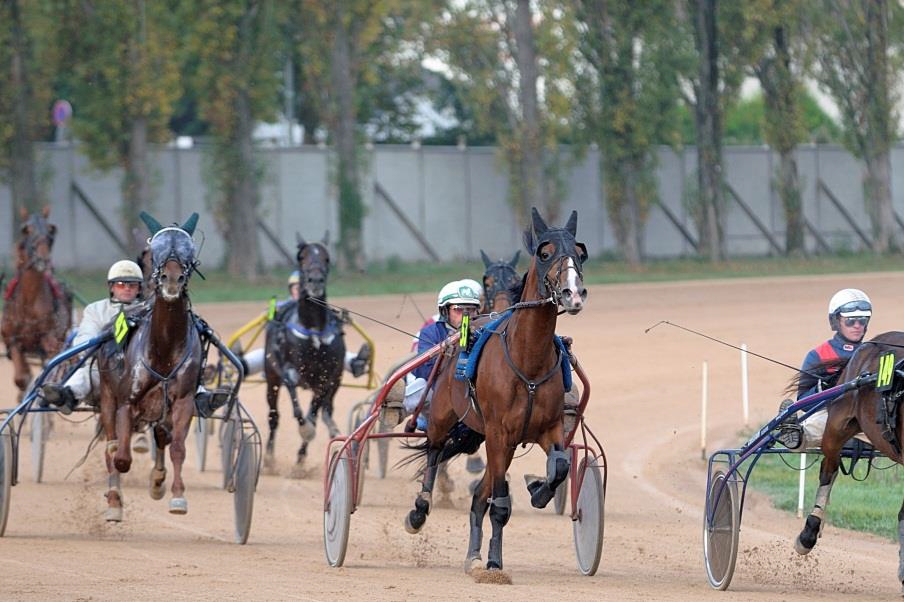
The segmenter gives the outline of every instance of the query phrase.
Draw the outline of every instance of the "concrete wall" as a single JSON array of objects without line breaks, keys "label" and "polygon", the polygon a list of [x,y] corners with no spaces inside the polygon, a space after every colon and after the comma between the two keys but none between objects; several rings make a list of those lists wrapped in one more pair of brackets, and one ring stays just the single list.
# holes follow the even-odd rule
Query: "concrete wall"
[{"label": "concrete wall", "polygon": [[[481,248],[493,257],[509,257],[521,244],[521,229],[507,203],[507,178],[492,148],[378,146],[368,153],[363,181],[367,213],[364,224],[364,246],[369,260],[427,260],[428,253],[373,188],[377,181],[441,257],[477,259]],[[74,181],[118,232],[119,226],[120,171],[101,173],[91,169],[86,159],[72,146],[42,145],[39,149],[40,172],[51,206],[51,217],[60,229],[54,260],[58,267],[106,267],[122,253],[82,202],[69,189]],[[259,216],[291,253],[294,248],[296,234],[319,241],[329,229],[333,243],[337,240],[338,216],[331,155],[326,148],[261,149],[260,154],[265,170]],[[863,201],[860,163],[840,147],[810,145],[797,149],[805,215],[833,249],[860,250],[865,245],[819,184],[820,179],[841,202],[863,232],[871,232]],[[155,198],[149,211],[162,222],[183,221],[193,210],[202,214],[199,229],[205,235],[201,259],[208,266],[220,265],[225,246],[207,206],[203,148],[188,149],[156,148],[151,153]],[[763,147],[728,147],[723,151],[727,181],[782,246],[785,229],[781,205],[771,183],[777,156]],[[566,175],[568,193],[562,204],[562,220],[573,208],[579,211],[579,235],[593,255],[614,251],[616,246],[605,207],[598,152],[592,151]],[[696,153],[692,147],[679,152],[662,147],[657,175],[662,203],[696,239],[696,230],[684,202],[696,188]],[[765,236],[733,200],[729,200],[724,222],[728,255],[767,255],[775,252]],[[653,208],[647,222],[643,247],[650,258],[693,255],[693,247],[658,206]],[[14,237],[9,189],[0,185],[0,262],[9,266]],[[904,146],[892,151],[892,188],[895,210],[904,216],[904,169],[895,169],[904,159]],[[261,234],[258,242],[265,262],[272,266],[285,261],[279,251]],[[807,247],[816,251],[816,239],[807,234]]]}]

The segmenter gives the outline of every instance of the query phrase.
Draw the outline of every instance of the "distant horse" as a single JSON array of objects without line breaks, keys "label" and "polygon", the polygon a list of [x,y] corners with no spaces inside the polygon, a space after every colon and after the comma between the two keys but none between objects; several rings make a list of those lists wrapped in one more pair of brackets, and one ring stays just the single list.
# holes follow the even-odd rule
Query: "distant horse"
[{"label": "distant horse", "polygon": [[[155,219],[142,212],[142,218],[152,232],[150,244],[154,293],[130,320],[135,323],[128,333],[124,351],[117,341],[108,341],[98,350],[100,379],[101,421],[107,441],[106,457],[109,479],[107,521],[122,521],[122,498],[120,488],[120,473],[128,472],[131,465],[130,439],[132,432],[148,424],[152,425],[157,448],[154,467],[151,472],[149,490],[152,499],[163,498],[166,473],[164,453],[168,443],[174,472],[170,513],[185,514],[187,510],[182,473],[186,452],[185,441],[195,409],[194,401],[202,362],[202,346],[188,294],[189,279],[197,264],[192,236],[198,217],[195,213],[181,226],[162,227]],[[118,318],[114,328],[121,329]]]},{"label": "distant horse", "polygon": [[51,253],[57,228],[47,221],[50,209],[46,208],[39,214],[28,214],[24,207],[20,212],[23,223],[19,239],[15,246],[16,262],[16,273],[4,292],[5,303],[0,330],[8,354],[14,365],[14,381],[22,395],[31,381],[31,373],[25,355],[35,355],[44,360],[60,352],[71,326],[72,314],[72,295],[53,276]]},{"label": "distant horse", "polygon": [[521,277],[517,272],[517,266],[520,256],[520,250],[516,251],[510,261],[501,260],[493,262],[482,249],[481,256],[485,266],[485,271],[483,277],[484,301],[480,313],[487,314],[501,311],[512,305],[514,301],[514,291],[521,281]]},{"label": "distant horse", "polygon": [[[296,457],[296,465],[303,466],[309,442],[314,438],[318,412],[322,411],[322,418],[329,430],[330,437],[338,436],[339,430],[333,419],[333,400],[341,382],[345,353],[345,344],[341,318],[326,305],[326,288],[330,265],[327,233],[322,242],[308,243],[298,236],[296,257],[301,279],[301,297],[298,302],[289,304],[267,325],[265,347],[265,376],[267,383],[267,400],[269,407],[269,435],[267,443],[265,461],[270,468],[274,466],[275,436],[279,421],[278,393],[281,386],[285,386],[290,394],[294,416],[298,423],[302,441]],[[306,416],[302,412],[296,390],[298,386],[311,390],[313,395],[309,411]]]},{"label": "distant horse", "polygon": [[502,569],[502,532],[511,515],[511,498],[505,476],[517,446],[523,443],[538,443],[547,454],[547,476],[530,485],[532,505],[544,508],[554,496],[555,488],[567,478],[571,455],[564,449],[563,412],[564,379],[561,348],[554,339],[559,305],[570,314],[576,314],[583,308],[586,292],[582,277],[582,266],[587,256],[585,245],[575,241],[577,213],[573,212],[564,228],[548,228],[535,208],[532,212],[532,227],[525,232],[525,245],[534,257],[524,278],[521,297],[510,309],[508,314],[490,326],[473,384],[472,399],[466,383],[454,377],[455,359],[459,351],[458,345],[446,348],[435,386],[426,439],[419,452],[426,457],[422,490],[406,518],[406,530],[416,533],[424,524],[432,502],[432,490],[438,464],[459,453],[471,453],[485,436],[487,469],[472,499],[470,518],[470,538],[466,560],[466,571],[476,567],[481,562],[482,522],[488,510],[493,530],[486,567],[490,569]]},{"label": "distant horse", "polygon": [[[824,457],[821,464],[819,482],[813,509],[806,519],[805,524],[795,543],[795,550],[802,555],[809,553],[816,544],[829,501],[830,492],[839,468],[842,448],[847,440],[861,431],[877,450],[899,464],[904,464],[901,448],[901,442],[904,435],[904,412],[899,407],[895,410],[897,414],[891,429],[884,435],[884,420],[877,421],[877,415],[880,404],[886,403],[872,379],[827,403],[828,416],[821,446]],[[883,352],[894,351],[897,357],[904,357],[904,332],[886,332],[861,345],[848,362],[841,374],[839,384],[852,381],[865,372],[879,373],[879,357]],[[901,550],[898,577],[904,585],[904,502],[898,514],[898,531]],[[904,383],[899,376],[894,375],[889,406],[899,405]]]}]

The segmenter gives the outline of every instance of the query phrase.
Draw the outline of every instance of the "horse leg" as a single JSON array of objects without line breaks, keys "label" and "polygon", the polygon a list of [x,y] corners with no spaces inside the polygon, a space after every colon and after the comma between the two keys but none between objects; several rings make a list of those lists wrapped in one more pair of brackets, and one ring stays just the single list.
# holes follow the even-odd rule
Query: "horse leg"
[{"label": "horse leg", "polygon": [[156,425],[151,432],[155,440],[156,446],[155,462],[150,474],[149,491],[150,497],[155,500],[159,500],[163,498],[165,491],[166,468],[165,465],[165,448],[168,443],[166,430]]},{"label": "horse leg", "polygon": [[23,395],[30,382],[31,378],[30,369],[24,354],[18,346],[13,345],[8,348],[10,358],[14,367],[14,381],[16,386],[20,392],[20,400]]},{"label": "horse leg", "polygon": [[485,471],[476,488],[473,497],[469,515],[470,531],[468,549],[464,566],[466,574],[474,569],[479,568],[482,563],[481,552],[483,532],[482,525],[489,506],[488,500],[491,492],[489,474]]},{"label": "horse leg", "polygon": [[824,436],[824,458],[821,463],[820,472],[820,484],[817,490],[813,509],[806,519],[805,525],[795,541],[794,548],[799,555],[807,555],[816,544],[822,529],[822,524],[829,501],[830,493],[838,470],[840,459],[840,444],[833,444],[834,449],[829,449],[825,446],[826,438]]},{"label": "horse leg", "polygon": [[173,496],[170,502],[169,513],[182,515],[187,513],[187,501],[184,495],[185,487],[182,476],[182,470],[186,455],[185,441],[187,437],[193,412],[193,400],[191,395],[178,400],[173,404],[171,441],[170,446],[170,456],[174,471],[171,491]]},{"label": "horse leg", "polygon": [[427,453],[427,463],[424,474],[422,489],[415,500],[414,508],[406,515],[405,522],[405,528],[408,533],[413,534],[418,533],[423,526],[429,513],[432,502],[432,493],[439,463],[439,458],[442,448],[430,448]]},{"label": "horse leg", "polygon": [[902,595],[904,595],[904,501],[898,514],[898,526],[899,548],[899,563],[898,576],[899,580],[902,584]]},{"label": "horse leg", "polygon": [[547,454],[546,479],[535,479],[528,483],[527,487],[531,495],[531,504],[536,508],[545,508],[554,497],[556,487],[567,478],[571,463],[571,454],[563,449],[562,426],[558,426],[549,433],[543,435],[539,442]]},{"label": "horse leg", "polygon": [[340,431],[332,416],[333,412],[333,399],[336,392],[335,388],[316,394],[312,401],[311,412],[316,416],[317,411],[322,409],[321,419],[328,429],[329,437],[333,438],[339,435]]},{"label": "horse leg", "polygon": [[491,481],[491,495],[487,501],[492,529],[492,534],[489,542],[486,569],[491,570],[499,570],[503,569],[502,548],[503,530],[511,515],[511,498],[509,494],[509,486],[505,476],[513,457],[514,451],[514,446],[506,445],[505,441],[491,441],[488,437],[486,447],[488,467],[487,472]]},{"label": "horse leg", "polygon": [[317,420],[311,419],[306,420],[301,411],[295,386],[288,387],[293,407],[293,412],[298,422],[299,431],[302,441],[296,456],[296,466],[299,467],[303,465],[306,458],[308,444],[314,437],[316,433],[315,425]]},{"label": "horse leg", "polygon": [[115,420],[115,427],[117,436],[117,448],[113,456],[113,463],[117,471],[121,473],[127,473],[130,469],[132,459],[131,456],[130,439],[132,430],[132,423],[131,408],[127,403],[116,409]]},{"label": "horse leg", "polygon": [[266,467],[271,470],[275,467],[275,438],[279,421],[279,413],[277,404],[279,385],[269,385],[267,391],[267,400],[269,407],[268,421],[269,431],[264,462]]},{"label": "horse leg", "polygon": [[108,472],[108,490],[105,496],[108,505],[105,514],[105,520],[112,522],[121,522],[123,515],[123,505],[120,481],[120,474],[115,467],[113,457],[119,446],[116,436],[116,414],[115,401],[110,398],[109,393],[102,391],[100,409],[100,421],[106,438],[105,461]]}]

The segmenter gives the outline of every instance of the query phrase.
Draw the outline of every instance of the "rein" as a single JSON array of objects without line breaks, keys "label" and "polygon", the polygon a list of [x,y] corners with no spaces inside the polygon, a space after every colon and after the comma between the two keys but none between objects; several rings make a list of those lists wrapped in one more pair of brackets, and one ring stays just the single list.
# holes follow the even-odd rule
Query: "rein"
[{"label": "rein", "polygon": [[190,315],[189,317],[189,333],[187,337],[188,344],[184,353],[179,361],[169,373],[165,376],[156,371],[148,364],[143,355],[139,357],[142,366],[156,379],[162,383],[164,401],[161,416],[157,422],[161,422],[165,420],[168,406],[170,402],[168,394],[169,383],[183,366],[191,355],[194,349],[194,337],[192,337],[192,331],[194,325]]}]

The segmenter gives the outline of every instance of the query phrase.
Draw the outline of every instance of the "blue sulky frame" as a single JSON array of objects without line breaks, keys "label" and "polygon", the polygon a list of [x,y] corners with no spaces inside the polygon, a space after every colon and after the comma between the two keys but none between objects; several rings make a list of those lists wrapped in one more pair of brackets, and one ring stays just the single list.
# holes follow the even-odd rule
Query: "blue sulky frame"
[{"label": "blue sulky frame", "polygon": [[[734,569],[738,545],[738,537],[748,481],[753,469],[764,454],[775,454],[790,453],[785,449],[774,449],[779,426],[790,416],[801,411],[800,421],[804,420],[822,409],[830,402],[853,389],[876,382],[877,374],[865,373],[854,379],[802,398],[781,412],[760,430],[739,449],[722,449],[714,452],[709,456],[706,490],[704,521],[704,558],[708,580],[713,588],[723,590],[728,589]],[[751,460],[746,467],[741,467],[747,460]],[[739,496],[738,489],[739,482],[741,486]]]}]

